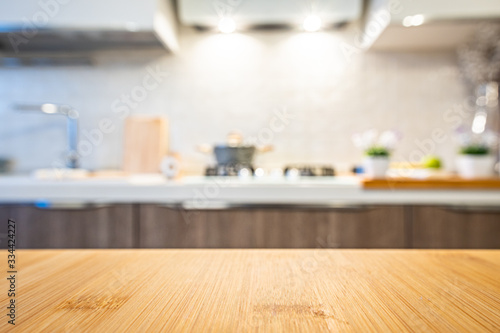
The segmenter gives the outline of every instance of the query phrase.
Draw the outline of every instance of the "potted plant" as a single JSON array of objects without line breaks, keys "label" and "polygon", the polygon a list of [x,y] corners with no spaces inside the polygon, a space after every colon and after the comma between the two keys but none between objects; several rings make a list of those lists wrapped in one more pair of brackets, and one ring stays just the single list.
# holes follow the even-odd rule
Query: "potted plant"
[{"label": "potted plant", "polygon": [[385,131],[379,135],[376,130],[372,129],[363,133],[353,134],[353,141],[356,146],[364,150],[365,156],[363,163],[364,173],[367,177],[374,178],[384,178],[389,167],[389,162],[391,153],[399,139],[398,134],[394,131]]},{"label": "potted plant", "polygon": [[478,135],[463,133],[459,136],[460,146],[459,155],[457,159],[457,170],[459,175],[464,178],[485,178],[493,176],[494,172],[494,167],[496,158],[493,153],[493,149],[497,142],[497,136],[492,132],[485,132],[480,135]]}]

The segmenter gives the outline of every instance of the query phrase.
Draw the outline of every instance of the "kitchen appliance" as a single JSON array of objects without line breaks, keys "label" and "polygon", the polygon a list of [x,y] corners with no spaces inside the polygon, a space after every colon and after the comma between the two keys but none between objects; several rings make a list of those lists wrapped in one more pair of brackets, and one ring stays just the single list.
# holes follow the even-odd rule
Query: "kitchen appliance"
[{"label": "kitchen appliance", "polygon": [[202,28],[214,28],[220,26],[221,20],[228,19],[234,21],[235,28],[239,29],[281,27],[302,27],[306,19],[313,15],[317,16],[322,27],[336,27],[355,20],[361,16],[363,2],[359,0],[317,0],[313,1],[305,0],[283,0],[221,1],[189,0],[179,0],[179,19],[182,24]]},{"label": "kitchen appliance", "polygon": [[123,170],[130,173],[159,173],[162,160],[168,153],[168,134],[167,121],[164,117],[150,116],[130,116],[125,120],[124,145]]},{"label": "kitchen appliance", "polygon": [[61,53],[110,49],[165,48],[174,52],[179,48],[176,33],[176,23],[172,0],[80,0],[62,1],[16,0],[16,1],[0,1],[0,55],[21,56],[27,53]]},{"label": "kitchen appliance", "polygon": [[213,166],[207,166],[205,169],[205,176],[238,176],[244,174],[245,176],[249,175],[253,175],[256,169],[250,164],[220,164]]},{"label": "kitchen appliance", "polygon": [[242,165],[246,167],[252,165],[254,156],[256,152],[261,152],[261,153],[270,151],[274,148],[270,145],[258,146],[243,143],[243,137],[239,132],[233,131],[228,134],[226,144],[218,144],[212,147],[210,144],[202,144],[197,147],[198,151],[209,154],[214,153],[218,165],[233,168]]},{"label": "kitchen appliance", "polygon": [[328,177],[335,176],[335,172],[333,166],[327,165],[302,165],[291,165],[285,166],[284,171],[284,175],[289,175],[293,172],[298,172],[298,176],[309,177],[319,176],[322,177]]},{"label": "kitchen appliance", "polygon": [[330,177],[335,176],[335,171],[332,165],[306,165],[296,164],[288,165],[283,168],[278,170],[278,173],[276,169],[270,170],[266,170],[262,168],[257,168],[250,164],[223,164],[219,165],[209,166],[205,168],[205,176],[229,176],[250,177],[248,176],[263,177],[268,176],[272,178],[281,177],[285,177],[288,179],[293,179],[303,177]]}]

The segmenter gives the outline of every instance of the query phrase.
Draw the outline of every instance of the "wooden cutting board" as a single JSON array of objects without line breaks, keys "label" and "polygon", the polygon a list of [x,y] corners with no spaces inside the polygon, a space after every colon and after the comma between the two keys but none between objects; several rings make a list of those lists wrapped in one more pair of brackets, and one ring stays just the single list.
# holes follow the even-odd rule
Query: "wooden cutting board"
[{"label": "wooden cutting board", "polygon": [[362,185],[364,189],[392,189],[396,190],[429,189],[434,190],[432,189],[472,190],[476,189],[479,190],[486,189],[495,190],[500,190],[500,178],[478,179],[465,179],[457,177],[448,177],[446,178],[430,178],[426,179],[404,178],[367,179],[362,180]]},{"label": "wooden cutting board", "polygon": [[[0,331],[41,332],[338,332],[500,332],[500,250],[318,250],[17,250],[17,316],[15,328],[8,324],[6,315],[0,322]],[[9,304],[7,279],[3,278],[0,283],[2,305]]]},{"label": "wooden cutting board", "polygon": [[168,152],[168,139],[167,120],[162,117],[140,116],[132,116],[127,118],[125,122],[124,137],[123,171],[130,173],[155,173],[160,172],[160,164],[162,159]]}]

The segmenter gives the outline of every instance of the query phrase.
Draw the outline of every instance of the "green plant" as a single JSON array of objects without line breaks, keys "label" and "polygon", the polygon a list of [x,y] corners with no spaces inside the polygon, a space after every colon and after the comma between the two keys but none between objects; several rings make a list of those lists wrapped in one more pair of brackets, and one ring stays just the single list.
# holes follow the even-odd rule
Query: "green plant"
[{"label": "green plant", "polygon": [[375,146],[368,148],[365,152],[367,156],[376,157],[388,157],[390,154],[389,150],[387,148],[379,146]]},{"label": "green plant", "polygon": [[470,155],[485,155],[489,154],[490,150],[490,148],[484,145],[470,145],[462,147],[461,146],[460,152],[461,154]]}]

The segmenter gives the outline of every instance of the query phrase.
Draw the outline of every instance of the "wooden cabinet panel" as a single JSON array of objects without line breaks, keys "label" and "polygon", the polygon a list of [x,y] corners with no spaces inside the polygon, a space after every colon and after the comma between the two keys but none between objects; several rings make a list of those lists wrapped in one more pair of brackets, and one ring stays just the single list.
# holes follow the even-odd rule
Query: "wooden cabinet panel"
[{"label": "wooden cabinet panel", "polygon": [[3,250],[7,248],[8,240],[8,220],[10,217],[10,207],[6,205],[0,205],[0,221],[1,225],[0,230],[0,246]]},{"label": "wooden cabinet panel", "polygon": [[500,211],[492,211],[477,209],[455,209],[443,207],[427,206],[419,206],[413,208],[413,247],[418,248],[460,248],[464,249],[483,248],[487,249],[500,248]]},{"label": "wooden cabinet panel", "polygon": [[319,247],[330,248],[405,248],[405,221],[404,206],[380,206],[371,208],[349,209],[315,210],[291,210],[259,211],[257,220],[263,240],[263,247],[278,248],[315,248]]},{"label": "wooden cabinet panel", "polygon": [[40,209],[30,205],[11,205],[10,210],[11,216],[16,220],[17,230],[17,248],[130,248],[134,246],[134,228],[133,205],[115,205],[90,207],[79,209]]},{"label": "wooden cabinet panel", "polygon": [[[7,225],[8,220],[10,217],[10,206],[8,205],[0,205],[0,220],[2,224],[3,225]],[[4,228],[3,227],[1,232],[4,233],[7,227]]]},{"label": "wooden cabinet panel", "polygon": [[330,210],[282,209],[244,209],[187,211],[154,205],[140,205],[139,247],[154,248],[313,248],[322,247],[355,248],[405,248],[405,215],[403,206],[384,206],[355,210],[334,209]]},{"label": "wooden cabinet panel", "polygon": [[328,221],[326,233],[318,233],[318,237],[323,237],[323,241],[331,247],[348,248],[403,248],[407,246],[405,243],[405,210],[404,206],[379,206],[360,211],[333,212],[328,214]]},{"label": "wooden cabinet panel", "polygon": [[138,205],[127,204],[79,209],[40,209],[27,205],[0,205],[0,218],[5,227],[0,232],[5,235],[8,217],[16,220],[17,248],[129,248],[133,247],[156,248],[380,248],[500,248],[500,211],[460,210],[434,206],[380,206],[356,209],[315,209],[275,208],[271,209],[253,208],[222,210],[183,210],[164,207],[154,204],[144,204]]},{"label": "wooden cabinet panel", "polygon": [[174,209],[153,204],[149,205],[140,205],[139,224],[139,247],[146,248],[221,248],[256,247],[255,240],[254,213],[250,210],[229,210],[211,211]]},{"label": "wooden cabinet panel", "polygon": [[167,248],[204,247],[205,243],[203,242],[204,224],[197,214],[189,214],[183,210],[173,209],[153,204],[141,204],[139,210],[139,248]]}]

